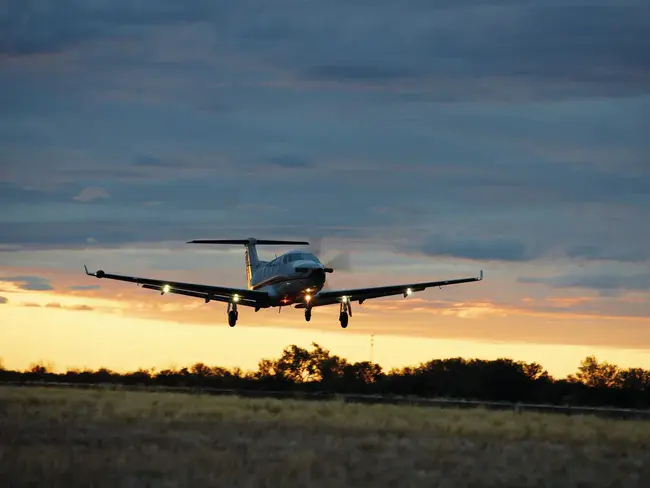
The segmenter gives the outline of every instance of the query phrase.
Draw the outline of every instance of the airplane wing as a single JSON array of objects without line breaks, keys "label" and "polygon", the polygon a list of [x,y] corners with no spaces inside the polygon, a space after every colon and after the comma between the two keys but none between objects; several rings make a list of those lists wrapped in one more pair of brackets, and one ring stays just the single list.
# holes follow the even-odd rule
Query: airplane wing
[{"label": "airplane wing", "polygon": [[[431,287],[438,287],[480,281],[484,278],[482,269],[478,277],[464,278],[440,281],[425,282],[364,288],[322,291],[311,298],[310,305],[312,307],[328,305],[341,302],[343,299],[349,302],[358,301],[360,305],[366,300],[376,298],[397,295],[407,296],[414,292],[422,291]],[[307,306],[303,303],[299,303],[295,308],[304,308]]]},{"label": "airplane wing", "polygon": [[120,281],[135,283],[142,286],[144,288],[158,291],[162,294],[169,293],[204,299],[206,303],[212,300],[215,301],[226,302],[235,301],[241,305],[259,308],[265,308],[269,306],[269,297],[266,292],[237,288],[206,285],[162,280],[105,273],[102,269],[90,274],[86,266],[84,266],[87,275],[94,276],[100,279],[110,279]]}]

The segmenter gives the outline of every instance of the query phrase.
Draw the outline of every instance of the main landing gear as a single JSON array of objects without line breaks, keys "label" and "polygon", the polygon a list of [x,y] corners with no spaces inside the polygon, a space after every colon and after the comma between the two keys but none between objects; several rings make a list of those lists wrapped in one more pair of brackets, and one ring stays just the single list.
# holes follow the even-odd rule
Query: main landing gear
[{"label": "main landing gear", "polygon": [[238,304],[229,302],[228,305],[227,316],[228,314],[228,322],[230,327],[234,327],[236,324],[238,318],[238,314],[237,305]]},{"label": "main landing gear", "polygon": [[352,314],[351,305],[346,299],[341,300],[339,319],[342,328],[346,328],[348,324],[348,319]]},{"label": "main landing gear", "polygon": [[[340,309],[339,320],[342,328],[347,328],[349,317],[352,316],[352,312],[351,303],[347,299],[343,299],[340,304]],[[308,323],[311,319],[312,311],[310,306],[305,309],[305,319]]]}]

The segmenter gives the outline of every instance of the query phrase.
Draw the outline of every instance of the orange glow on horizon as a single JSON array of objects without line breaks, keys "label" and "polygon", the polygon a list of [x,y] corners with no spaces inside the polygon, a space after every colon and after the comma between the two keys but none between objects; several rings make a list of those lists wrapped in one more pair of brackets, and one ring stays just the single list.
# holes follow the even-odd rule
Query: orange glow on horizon
[{"label": "orange glow on horizon", "polygon": [[[304,320],[302,311],[291,309],[278,314],[277,309],[256,312],[242,307],[239,325],[232,329],[226,325],[225,308],[182,297],[151,293],[138,287],[112,283],[97,290],[68,290],[58,286],[66,280],[57,280],[57,289],[50,291],[27,291],[12,283],[0,282],[0,293],[9,302],[0,306],[0,355],[6,367],[23,369],[36,362],[53,363],[56,369],[106,367],[119,371],[149,368],[184,367],[198,362],[229,367],[239,366],[246,370],[256,369],[259,359],[279,357],[284,347],[294,343],[306,348],[315,341],[335,353],[353,361],[370,359],[369,336],[375,334],[374,360],[386,369],[416,364],[432,359],[450,357],[493,359],[500,357],[539,363],[555,376],[562,377],[574,372],[582,359],[591,354],[622,366],[650,367],[650,334],[640,335],[634,325],[640,318],[631,321],[619,317],[617,330],[601,325],[613,319],[570,313],[560,309],[557,313],[536,311],[484,302],[459,301],[445,305],[425,298],[383,299],[356,307],[349,328],[342,331],[336,319],[338,309],[330,307],[317,308],[309,325]],[[593,344],[580,343],[594,324],[602,328]],[[626,324],[629,336],[627,342],[621,342],[621,323]]]}]

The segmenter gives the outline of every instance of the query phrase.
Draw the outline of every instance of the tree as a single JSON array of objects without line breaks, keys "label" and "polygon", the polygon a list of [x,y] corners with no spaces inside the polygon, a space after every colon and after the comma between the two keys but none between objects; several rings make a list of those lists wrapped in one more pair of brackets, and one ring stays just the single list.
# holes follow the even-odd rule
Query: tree
[{"label": "tree", "polygon": [[594,388],[613,388],[619,386],[619,368],[615,365],[605,362],[600,362],[592,355],[584,359],[581,363],[576,374],[568,376],[570,381],[579,382]]},{"label": "tree", "polygon": [[50,365],[46,365],[41,362],[37,363],[32,363],[29,368],[28,372],[29,372],[36,375],[44,375],[50,373],[51,373],[51,369],[52,369]]},{"label": "tree", "polygon": [[540,364],[536,363],[522,363],[524,374],[528,377],[533,380],[546,380],[550,379],[550,375],[548,373]]},{"label": "tree", "polygon": [[69,381],[77,383],[106,383],[176,385],[203,387],[230,388],[238,390],[253,389],[291,390],[300,384],[300,389],[309,391],[359,393],[372,392],[390,395],[410,395],[504,401],[516,401],[579,405],[604,405],[635,408],[650,408],[650,371],[639,368],[620,369],[616,365],[598,361],[593,355],[584,359],[575,374],[563,379],[554,379],[538,363],[527,363],[504,358],[489,360],[455,358],[431,360],[418,366],[407,366],[384,373],[380,365],[365,361],[353,363],[330,352],[315,342],[310,350],[294,345],[286,347],[278,359],[263,359],[259,361],[257,371],[244,373],[240,368],[227,368],[199,363],[179,369],[166,369],[159,372],[141,369],[133,372],[119,373],[103,368],[96,370],[69,370],[64,373],[54,373],[52,363],[33,363],[24,372],[0,370],[0,382],[33,380],[46,381]]},{"label": "tree", "polygon": [[619,371],[617,382],[621,388],[637,391],[645,391],[650,392],[650,371],[644,370],[640,368],[629,368],[625,370]]},{"label": "tree", "polygon": [[254,376],[258,379],[266,379],[271,377],[276,376],[276,362],[272,360],[268,359],[263,359],[258,362],[258,369]]},{"label": "tree", "polygon": [[365,385],[376,382],[382,375],[382,369],[380,365],[372,363],[369,360],[352,364],[347,364],[344,368],[344,377],[348,380],[358,384]]},{"label": "tree", "polygon": [[205,378],[209,377],[213,375],[212,369],[204,364],[200,362],[193,365],[190,369],[190,373],[195,376],[197,376],[201,378]]},{"label": "tree", "polygon": [[311,359],[311,354],[306,349],[293,345],[284,349],[283,353],[281,357],[274,366],[275,371],[282,377],[295,383],[301,383],[314,380],[315,367]]}]

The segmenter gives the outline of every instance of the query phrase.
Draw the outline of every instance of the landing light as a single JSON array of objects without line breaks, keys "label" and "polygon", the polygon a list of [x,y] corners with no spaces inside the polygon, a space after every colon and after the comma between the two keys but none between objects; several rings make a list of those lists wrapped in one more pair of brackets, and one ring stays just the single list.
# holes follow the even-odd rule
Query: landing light
[{"label": "landing light", "polygon": [[406,296],[410,296],[412,294],[412,290],[411,288],[407,288],[404,295],[406,298]]},{"label": "landing light", "polygon": [[342,296],[341,299],[342,302],[345,303],[348,301],[348,297],[346,296]]},{"label": "landing light", "polygon": [[170,290],[170,286],[167,284],[165,284],[162,289],[163,293],[168,293]]},{"label": "landing light", "polygon": [[308,302],[310,302],[311,298],[311,295],[307,294],[305,297],[305,301]]},{"label": "landing light", "polygon": [[238,302],[240,298],[239,295],[235,294],[232,298],[233,302]]}]

